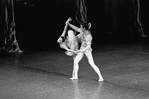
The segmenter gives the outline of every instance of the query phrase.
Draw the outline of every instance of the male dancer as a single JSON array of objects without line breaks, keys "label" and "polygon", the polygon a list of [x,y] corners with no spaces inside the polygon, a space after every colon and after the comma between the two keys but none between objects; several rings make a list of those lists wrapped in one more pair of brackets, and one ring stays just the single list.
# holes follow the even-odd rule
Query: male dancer
[{"label": "male dancer", "polygon": [[[69,78],[73,80],[74,79],[78,79],[78,75],[79,65],[78,65],[81,59],[83,58],[84,54],[85,54],[87,58],[89,63],[91,66],[95,71],[98,75],[99,76],[99,80],[97,81],[101,82],[104,81],[104,80],[98,67],[95,65],[92,54],[92,47],[91,49],[92,39],[93,39],[90,31],[89,30],[91,27],[91,23],[88,24],[88,29],[83,28],[82,24],[80,28],[79,28],[75,26],[70,23],[68,22],[70,21],[66,21],[66,25],[67,23],[71,28],[80,33],[80,34],[77,35],[78,38],[81,39],[81,46],[79,50],[78,51],[74,51],[76,54],[76,56],[74,56],[74,65],[73,69],[72,78]],[[67,19],[70,20],[71,20],[71,18]]]}]

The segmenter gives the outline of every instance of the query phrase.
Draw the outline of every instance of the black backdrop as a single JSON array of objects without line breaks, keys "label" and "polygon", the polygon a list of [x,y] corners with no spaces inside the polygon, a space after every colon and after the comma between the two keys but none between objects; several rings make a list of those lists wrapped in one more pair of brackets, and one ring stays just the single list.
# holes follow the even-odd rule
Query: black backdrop
[{"label": "black backdrop", "polygon": [[[25,50],[32,49],[43,49],[41,48],[54,49],[58,47],[60,46],[56,43],[57,39],[61,34],[63,30],[63,28],[68,17],[73,17],[75,13],[75,0],[14,0],[14,11],[16,27],[16,37],[21,49]],[[93,43],[96,44],[106,41],[110,40],[115,40],[115,37],[120,39],[123,37],[126,41],[129,37],[132,41],[136,36],[141,37],[143,33],[144,34],[148,35],[149,34],[148,25],[149,20],[148,17],[149,17],[148,13],[149,11],[148,0],[138,0],[140,5],[141,10],[140,11],[140,16],[141,16],[139,21],[142,25],[142,27],[138,24],[136,11],[137,12],[138,11],[137,0],[85,0],[86,5],[87,9],[87,20],[92,23],[92,27],[91,30],[94,38]],[[138,31],[142,29],[144,30],[140,31]],[[1,32],[2,36],[3,32]]]}]

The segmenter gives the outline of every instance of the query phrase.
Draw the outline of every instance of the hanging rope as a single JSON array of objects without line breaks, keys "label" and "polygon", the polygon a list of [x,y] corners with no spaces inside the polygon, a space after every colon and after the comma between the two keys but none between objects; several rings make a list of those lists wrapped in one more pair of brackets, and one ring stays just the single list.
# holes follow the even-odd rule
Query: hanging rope
[{"label": "hanging rope", "polygon": [[81,25],[86,26],[87,24],[87,10],[85,2],[85,0],[76,0],[76,5],[75,14],[75,18],[77,22]]},{"label": "hanging rope", "polygon": [[4,20],[4,47],[3,45],[2,49],[7,51],[10,52],[22,52],[22,50],[20,50],[18,43],[16,39],[15,23],[14,12],[13,0],[1,0],[2,8],[2,12]]},{"label": "hanging rope", "polygon": [[147,37],[147,35],[145,35],[142,27],[141,16],[140,4],[140,0],[137,0],[137,8],[138,8],[136,12],[137,22],[136,26],[137,25],[138,25],[137,27],[139,34],[140,32],[141,37]]}]

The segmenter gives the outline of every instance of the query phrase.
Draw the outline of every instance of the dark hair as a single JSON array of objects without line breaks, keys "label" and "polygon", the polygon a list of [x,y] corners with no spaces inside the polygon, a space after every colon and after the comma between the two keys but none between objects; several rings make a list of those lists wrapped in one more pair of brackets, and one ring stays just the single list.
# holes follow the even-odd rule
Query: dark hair
[{"label": "dark hair", "polygon": [[88,30],[91,28],[91,23],[90,23],[83,25],[83,29],[84,27],[87,31]]},{"label": "dark hair", "polygon": [[63,36],[61,36],[62,40],[63,43],[65,41],[65,37]]}]

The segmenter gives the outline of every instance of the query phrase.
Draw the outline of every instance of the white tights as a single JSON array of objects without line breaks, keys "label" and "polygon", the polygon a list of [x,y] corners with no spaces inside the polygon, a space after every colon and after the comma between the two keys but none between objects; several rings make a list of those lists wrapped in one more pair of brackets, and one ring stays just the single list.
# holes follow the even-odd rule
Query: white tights
[{"label": "white tights", "polygon": [[85,54],[87,58],[89,63],[94,70],[98,75],[99,77],[99,81],[103,81],[103,78],[99,69],[95,64],[93,58],[92,53],[90,50],[89,52],[83,53],[78,53],[74,58],[73,56],[74,62],[72,77],[71,79],[78,79],[78,75],[79,65],[80,60],[83,58],[84,54]]}]

